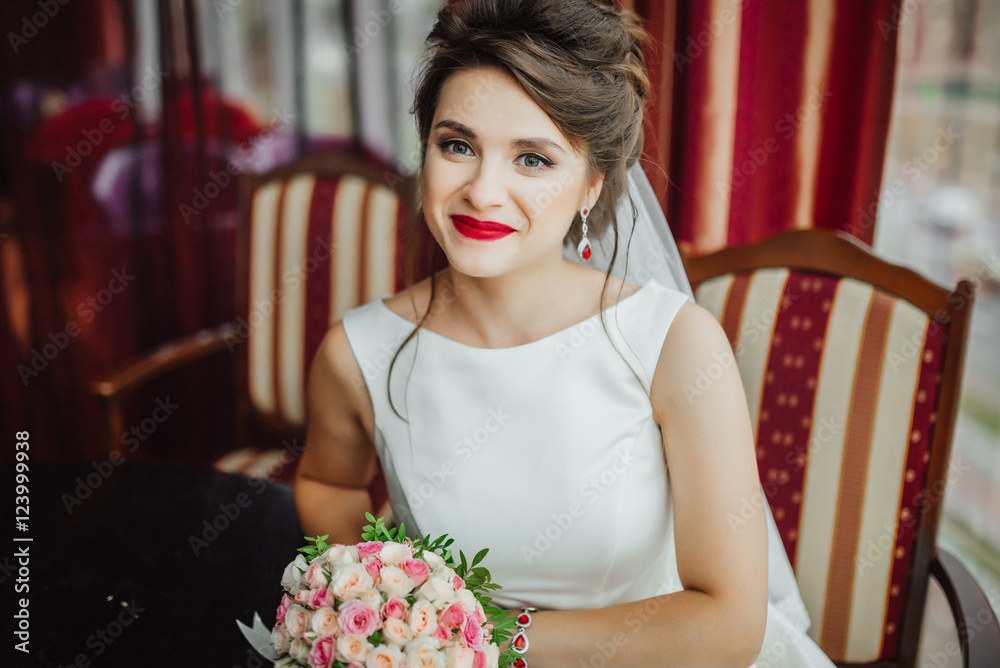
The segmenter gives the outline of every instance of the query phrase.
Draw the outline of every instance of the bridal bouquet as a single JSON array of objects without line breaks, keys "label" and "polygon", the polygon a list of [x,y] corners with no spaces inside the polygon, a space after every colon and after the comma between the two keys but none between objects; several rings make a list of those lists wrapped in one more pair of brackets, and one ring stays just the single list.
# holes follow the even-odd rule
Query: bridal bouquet
[{"label": "bridal bouquet", "polygon": [[316,668],[401,668],[446,667],[493,668],[517,657],[509,651],[501,656],[498,643],[508,640],[513,622],[502,608],[490,606],[488,593],[500,588],[479,563],[489,550],[483,548],[469,564],[462,552],[457,563],[448,548],[454,542],[446,536],[408,540],[403,526],[386,530],[384,519],[365,514],[374,525],[365,526],[362,541],[354,545],[325,544],[326,535],[307,539],[310,543],[285,570],[281,582],[284,591],[270,639],[277,653],[276,667],[305,666]]}]

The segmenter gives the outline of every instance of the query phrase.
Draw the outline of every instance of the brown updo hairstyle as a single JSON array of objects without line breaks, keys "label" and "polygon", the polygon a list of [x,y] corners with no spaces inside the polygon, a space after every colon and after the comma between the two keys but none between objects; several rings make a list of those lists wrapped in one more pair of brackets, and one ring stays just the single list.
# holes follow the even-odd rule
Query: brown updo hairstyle
[{"label": "brown updo hairstyle", "polygon": [[[642,118],[650,90],[643,54],[648,38],[636,14],[616,7],[612,0],[460,0],[456,3],[446,1],[427,39],[429,51],[423,66],[412,109],[417,121],[422,163],[440,92],[449,77],[459,71],[480,67],[498,67],[514,77],[533,100],[550,118],[575,149],[587,157],[590,177],[604,175],[602,191],[587,220],[594,238],[602,239],[610,226],[613,230],[613,252],[599,304],[603,302],[619,246],[619,228],[614,216],[617,201],[627,190],[627,170],[640,156],[643,144]],[[401,344],[389,367],[390,376],[398,354],[425,322],[435,304],[435,263],[432,257],[430,304],[417,326]],[[563,242],[576,246],[582,236],[578,213]]]}]

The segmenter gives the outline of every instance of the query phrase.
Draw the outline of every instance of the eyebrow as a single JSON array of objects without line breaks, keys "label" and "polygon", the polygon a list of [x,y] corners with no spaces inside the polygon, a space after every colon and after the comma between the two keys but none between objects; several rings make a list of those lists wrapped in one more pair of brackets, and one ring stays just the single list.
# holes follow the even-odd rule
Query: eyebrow
[{"label": "eyebrow", "polygon": [[[532,149],[554,149],[566,154],[566,150],[557,143],[547,138],[539,137],[537,138],[522,138],[511,141],[511,147],[519,150]],[[472,140],[476,140],[478,135],[470,128],[460,123],[449,120],[443,120],[434,125],[435,130],[442,127],[447,128],[464,136]]]}]

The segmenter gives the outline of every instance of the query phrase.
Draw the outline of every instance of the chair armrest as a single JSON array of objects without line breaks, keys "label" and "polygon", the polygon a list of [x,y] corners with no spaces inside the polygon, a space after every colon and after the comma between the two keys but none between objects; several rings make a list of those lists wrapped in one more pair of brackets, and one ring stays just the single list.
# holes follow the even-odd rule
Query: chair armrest
[{"label": "chair armrest", "polygon": [[188,337],[165,344],[143,357],[105,378],[92,382],[89,387],[92,394],[105,399],[113,399],[119,394],[186,363],[202,358],[223,348],[236,338],[236,325],[230,322],[213,329],[204,329]]},{"label": "chair armrest", "polygon": [[90,383],[89,390],[101,403],[106,427],[105,442],[105,454],[110,454],[119,446],[118,440],[125,431],[124,416],[119,398],[122,393],[183,364],[200,359],[240,341],[235,323],[229,322],[215,328],[202,330],[188,337],[165,344],[138,360],[102,379]]},{"label": "chair armrest", "polygon": [[994,668],[1000,652],[1000,626],[989,601],[978,583],[960,560],[938,545],[937,556],[931,564],[931,575],[938,581],[946,596],[957,627],[963,658],[963,668]]}]

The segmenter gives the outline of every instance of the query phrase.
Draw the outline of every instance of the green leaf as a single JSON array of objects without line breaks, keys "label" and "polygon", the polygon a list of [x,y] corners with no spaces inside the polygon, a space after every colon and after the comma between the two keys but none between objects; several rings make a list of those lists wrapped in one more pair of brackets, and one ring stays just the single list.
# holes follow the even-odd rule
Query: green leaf
[{"label": "green leaf", "polygon": [[485,557],[489,550],[489,548],[484,548],[477,553],[473,559],[472,566],[476,566]]}]

